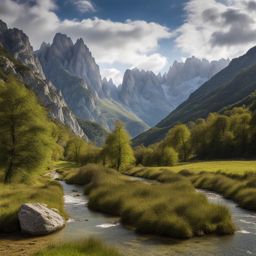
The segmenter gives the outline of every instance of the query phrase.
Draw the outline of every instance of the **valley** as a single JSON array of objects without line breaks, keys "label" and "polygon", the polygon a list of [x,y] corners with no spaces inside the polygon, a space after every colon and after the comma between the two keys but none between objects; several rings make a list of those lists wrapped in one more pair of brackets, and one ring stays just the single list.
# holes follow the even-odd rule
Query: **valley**
[{"label": "valley", "polygon": [[0,4],[0,255],[17,256],[140,256],[237,256],[256,255],[256,36],[256,0],[229,1],[173,0],[106,1],[90,0],[3,0]]}]

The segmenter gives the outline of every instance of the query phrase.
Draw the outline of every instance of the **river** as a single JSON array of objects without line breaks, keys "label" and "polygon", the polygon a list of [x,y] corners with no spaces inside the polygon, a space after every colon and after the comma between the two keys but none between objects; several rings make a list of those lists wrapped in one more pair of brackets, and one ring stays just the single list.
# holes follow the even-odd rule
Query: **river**
[{"label": "river", "polygon": [[195,238],[184,241],[180,241],[149,236],[145,236],[137,235],[133,230],[124,227],[119,223],[119,219],[115,217],[110,217],[99,213],[93,212],[87,208],[87,197],[83,195],[83,187],[74,185],[68,185],[64,182],[61,182],[64,190],[65,208],[70,217],[64,229],[57,233],[46,237],[28,238],[19,235],[7,237],[0,237],[0,255],[4,255],[8,253],[8,256],[26,256],[30,255],[41,247],[51,243],[84,239],[92,236],[100,239],[111,245],[115,246],[125,256],[136,256],[140,255],[147,256],[170,256],[174,255],[195,256],[214,256],[231,256],[256,255],[256,214],[239,208],[233,203],[216,194],[204,191],[198,191],[205,193],[209,200],[215,203],[226,205],[231,211],[234,221],[237,226],[237,232],[232,236],[217,237],[215,236],[208,236]]}]

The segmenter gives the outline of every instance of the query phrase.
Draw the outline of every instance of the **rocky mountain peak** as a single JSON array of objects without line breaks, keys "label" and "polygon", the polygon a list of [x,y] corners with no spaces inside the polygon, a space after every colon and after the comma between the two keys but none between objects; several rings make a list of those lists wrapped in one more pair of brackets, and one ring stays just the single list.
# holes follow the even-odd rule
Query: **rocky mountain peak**
[{"label": "rocky mountain peak", "polygon": [[60,33],[56,33],[53,39],[52,45],[56,47],[65,48],[65,49],[69,48],[73,46],[73,43],[70,37],[69,37],[65,34]]},{"label": "rocky mountain peak", "polygon": [[0,21],[0,31],[4,31],[8,29],[7,24],[1,20]]},{"label": "rocky mountain peak", "polygon": [[[66,104],[66,103],[62,96],[57,90],[52,83],[45,80],[44,74],[40,63],[34,53],[28,37],[22,30],[5,28],[6,24],[0,20],[0,43],[9,53],[13,55],[15,59],[25,66],[29,68],[24,71],[20,71],[14,70],[13,74],[17,75],[20,80],[34,91],[38,97],[40,101],[48,110],[51,117],[70,127],[73,132],[82,137],[84,134],[75,117]],[[46,44],[41,47],[45,48]]]}]

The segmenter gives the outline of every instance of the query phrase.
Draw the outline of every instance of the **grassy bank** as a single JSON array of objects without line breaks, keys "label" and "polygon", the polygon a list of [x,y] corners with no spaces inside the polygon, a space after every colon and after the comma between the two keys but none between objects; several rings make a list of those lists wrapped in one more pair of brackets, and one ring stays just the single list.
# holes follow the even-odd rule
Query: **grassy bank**
[{"label": "grassy bank", "polygon": [[[171,167],[150,167],[148,168],[157,170],[161,169],[170,170],[176,172],[178,172],[185,169],[190,170],[195,172],[199,172],[203,171],[208,172],[216,172],[220,171],[224,173],[231,174],[238,174],[242,175],[248,172],[255,172],[256,174],[256,161],[208,161],[204,162],[181,163]],[[134,169],[141,169],[141,167],[137,167]]]},{"label": "grassy bank", "polygon": [[35,256],[120,256],[120,255],[115,249],[111,248],[96,240],[91,239],[83,241],[74,243],[68,243],[56,245],[51,246],[35,254]]},{"label": "grassy bank", "polygon": [[21,205],[24,203],[35,202],[47,204],[48,207],[58,209],[61,215],[65,216],[64,210],[63,193],[61,185],[55,181],[51,181],[44,177],[40,177],[38,180],[36,185],[19,184],[15,184],[5,185],[0,182],[0,233],[10,232],[14,232],[19,231],[18,215],[17,215]]},{"label": "grassy bank", "polygon": [[[204,172],[199,174],[193,171],[184,170],[180,172],[181,176],[186,176],[187,179],[191,181],[193,185],[197,188],[204,189],[216,192],[222,195],[226,198],[235,201],[241,207],[247,209],[256,211],[256,175],[255,173],[239,175],[235,174],[217,173],[212,173]],[[155,168],[133,168],[135,169],[128,170],[127,174],[134,176],[141,177],[149,179],[158,180],[159,182],[168,183],[172,181],[178,175],[172,171],[167,169]]]},{"label": "grassy bank", "polygon": [[133,181],[127,177],[122,175],[111,169],[107,169],[96,165],[88,165],[76,170],[63,173],[66,181],[70,183],[86,185],[85,190],[89,197],[89,208],[112,215],[120,216],[123,223],[133,226],[137,232],[160,235],[183,239],[198,235],[211,234],[213,233],[221,235],[234,233],[234,228],[229,211],[225,207],[212,204],[209,203],[204,195],[196,192],[190,181],[179,175],[175,175],[172,180],[167,184],[157,184],[151,185],[143,183],[139,181]]},{"label": "grassy bank", "polygon": [[198,175],[191,175],[190,179],[195,187],[198,188],[214,191],[222,195],[226,198],[234,201],[241,207],[250,210],[256,211],[256,176],[250,175],[239,177],[229,177],[223,174],[214,174],[205,173]]}]

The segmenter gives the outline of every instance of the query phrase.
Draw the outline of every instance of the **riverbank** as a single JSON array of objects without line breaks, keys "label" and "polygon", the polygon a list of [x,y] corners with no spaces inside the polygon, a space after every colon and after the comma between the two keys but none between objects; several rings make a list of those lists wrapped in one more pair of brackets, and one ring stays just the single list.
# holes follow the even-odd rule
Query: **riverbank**
[{"label": "riverbank", "polygon": [[129,175],[158,181],[164,183],[168,183],[178,176],[183,177],[187,179],[192,183],[195,188],[203,189],[215,192],[220,194],[226,198],[234,201],[241,207],[245,209],[250,210],[256,211],[256,174],[252,173],[237,174],[217,173],[212,173],[204,172],[198,173],[193,171],[185,170],[181,171],[177,174],[170,170],[166,169],[158,169],[149,167],[143,167],[141,168],[134,168],[126,171],[126,174]]},{"label": "riverbank", "polygon": [[[210,201],[218,204],[227,206],[230,210],[237,229],[233,236],[217,236],[213,235],[193,238],[181,241],[168,238],[146,235],[138,235],[131,229],[124,226],[119,223],[119,218],[93,211],[88,208],[89,197],[83,194],[85,186],[71,185],[61,181],[59,183],[63,186],[65,211],[69,217],[65,228],[61,231],[48,236],[32,238],[18,235],[0,236],[0,255],[23,256],[31,256],[42,248],[46,248],[49,244],[70,243],[78,241],[82,241],[90,237],[95,237],[118,249],[122,255],[131,256],[145,255],[146,256],[196,256],[200,255],[209,256],[216,255],[237,256],[252,255],[256,254],[255,235],[256,237],[256,215],[250,212],[237,207],[235,204],[220,197],[212,193],[204,193]],[[145,183],[143,180],[139,182]]]},{"label": "riverbank", "polygon": [[63,190],[61,185],[57,181],[53,181],[49,178],[40,176],[37,180],[36,184],[33,185],[29,184],[13,183],[8,185],[0,183],[0,233],[7,233],[18,232],[20,229],[18,219],[18,212],[20,208],[23,203],[41,203],[46,204],[49,208],[53,208],[57,209],[62,216],[66,217],[64,209]]},{"label": "riverbank", "polygon": [[200,193],[196,192],[190,182],[178,175],[173,180],[173,182],[165,185],[161,184],[150,186],[139,181],[133,181],[113,170],[96,165],[88,165],[79,169],[68,171],[63,173],[65,179],[68,183],[75,184],[86,185],[85,190],[89,198],[88,207],[94,210],[113,215],[120,216],[122,223],[133,226],[138,233],[145,233],[182,239],[189,238],[200,235],[211,234],[219,234],[217,235],[231,234],[235,231],[229,211],[226,207],[212,204],[208,202],[205,196]]}]

